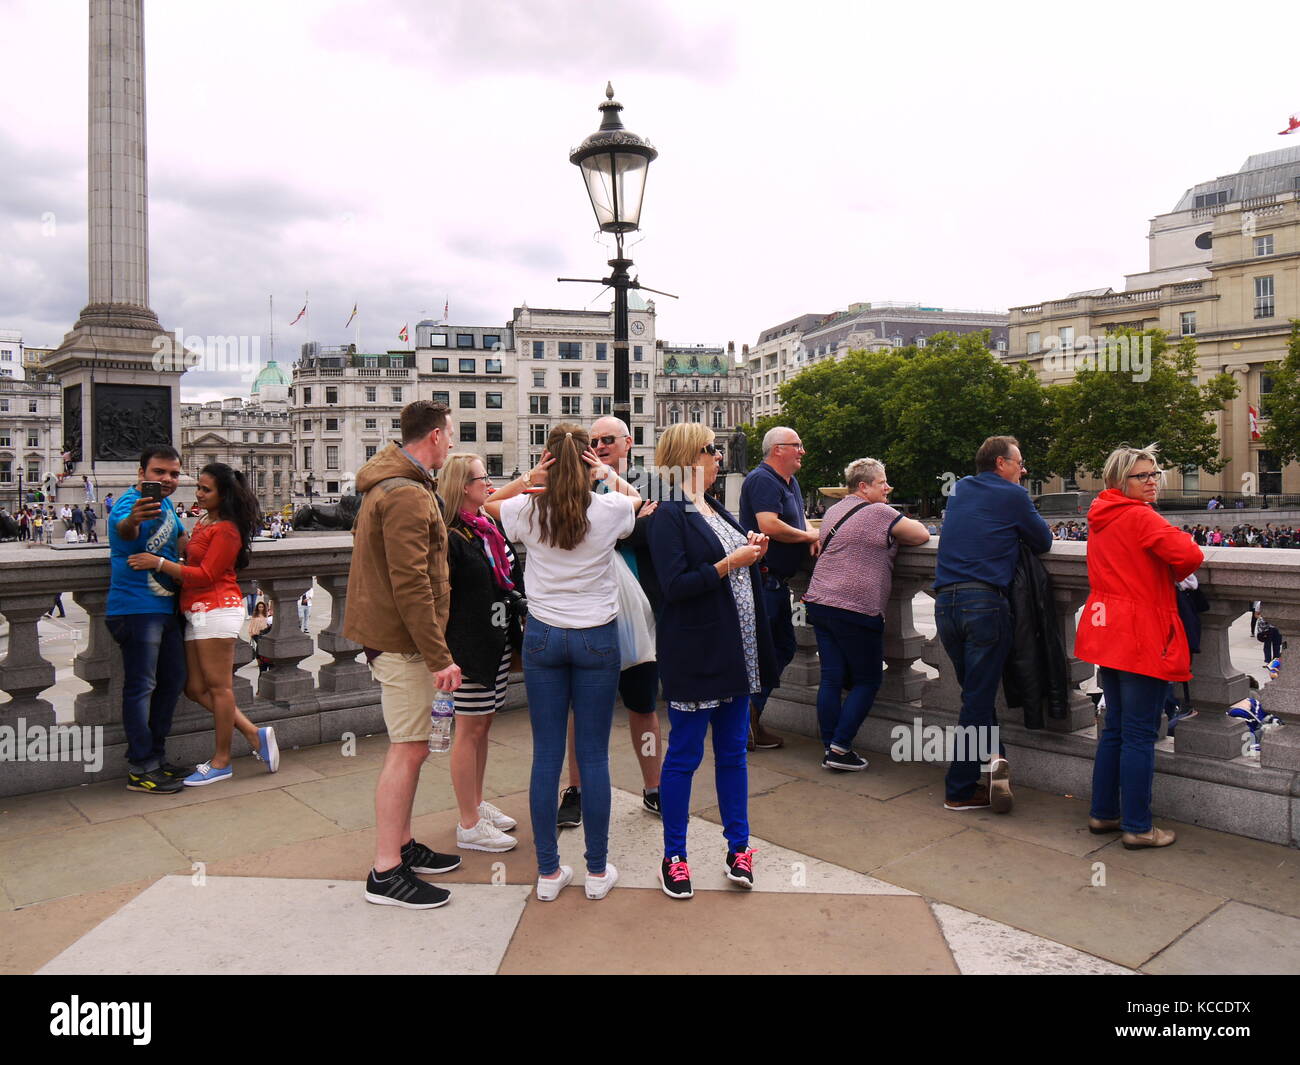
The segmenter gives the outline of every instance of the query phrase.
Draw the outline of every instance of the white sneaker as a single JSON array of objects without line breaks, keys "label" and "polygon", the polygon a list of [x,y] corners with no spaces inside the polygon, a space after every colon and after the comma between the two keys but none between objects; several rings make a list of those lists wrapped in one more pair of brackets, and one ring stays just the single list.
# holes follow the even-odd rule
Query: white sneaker
[{"label": "white sneaker", "polygon": [[573,872],[571,867],[560,865],[559,870],[559,878],[549,879],[539,876],[537,882],[537,898],[541,901],[554,901],[558,896],[561,890],[572,882]]},{"label": "white sneaker", "polygon": [[480,818],[486,820],[496,829],[507,832],[517,827],[517,821],[505,814],[491,803],[485,800],[477,807]]},{"label": "white sneaker", "polygon": [[607,861],[605,874],[601,877],[588,873],[586,877],[585,889],[587,898],[597,900],[605,897],[620,878],[617,868]]},{"label": "white sneaker", "polygon": [[499,853],[511,850],[517,846],[517,840],[513,837],[506,835],[487,821],[481,818],[473,828],[467,830],[457,823],[457,848]]}]

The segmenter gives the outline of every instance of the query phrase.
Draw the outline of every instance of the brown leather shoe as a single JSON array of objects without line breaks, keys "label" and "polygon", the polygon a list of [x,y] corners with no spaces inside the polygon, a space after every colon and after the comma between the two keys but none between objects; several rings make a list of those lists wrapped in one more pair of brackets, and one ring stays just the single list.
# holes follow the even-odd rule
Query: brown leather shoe
[{"label": "brown leather shoe", "polygon": [[1176,835],[1173,831],[1153,827],[1149,832],[1140,834],[1125,832],[1122,836],[1122,841],[1124,848],[1132,850],[1167,846],[1173,844],[1176,839]]},{"label": "brown leather shoe", "polygon": [[1002,814],[1009,813],[1013,806],[1013,796],[1010,784],[1010,773],[1008,760],[1004,757],[999,756],[992,760],[990,766],[990,776],[989,795],[990,803],[994,813]]},{"label": "brown leather shoe", "polygon": [[1122,831],[1120,820],[1116,819],[1110,820],[1103,820],[1089,817],[1088,825],[1089,831],[1093,834],[1105,834]]},{"label": "brown leather shoe", "polygon": [[784,742],[782,738],[764,728],[757,713],[751,709],[751,724],[750,737],[753,744],[753,749],[774,749],[784,747]]},{"label": "brown leather shoe", "polygon": [[983,784],[979,784],[969,799],[963,800],[946,799],[944,805],[945,809],[957,811],[986,809],[991,806],[990,796],[987,786]]}]

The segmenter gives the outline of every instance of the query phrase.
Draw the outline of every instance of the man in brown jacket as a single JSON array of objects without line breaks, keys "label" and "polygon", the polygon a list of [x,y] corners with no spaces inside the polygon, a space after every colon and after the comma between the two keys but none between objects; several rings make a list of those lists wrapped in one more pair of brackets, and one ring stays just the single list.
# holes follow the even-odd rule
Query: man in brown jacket
[{"label": "man in brown jacket", "polygon": [[364,646],[374,677],[380,684],[383,715],[390,743],[376,789],[376,859],[366,883],[365,898],[372,903],[424,909],[449,902],[450,892],[420,880],[415,873],[445,873],[460,866],[459,857],[439,854],[412,839],[411,816],[420,770],[428,752],[431,707],[435,690],[454,691],[461,685],[461,670],[453,661],[444,638],[449,602],[447,534],[435,492],[434,473],[441,468],[454,441],[450,410],[442,403],[419,399],[401,411],[402,445],[392,443],[359,469],[355,485],[364,498],[353,530],[354,544],[343,635]]}]

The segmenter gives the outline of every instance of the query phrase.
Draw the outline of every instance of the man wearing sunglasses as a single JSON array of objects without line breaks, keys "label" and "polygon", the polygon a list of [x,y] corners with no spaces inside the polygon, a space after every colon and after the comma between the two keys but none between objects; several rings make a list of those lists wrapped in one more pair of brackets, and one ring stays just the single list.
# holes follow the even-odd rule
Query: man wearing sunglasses
[{"label": "man wearing sunglasses", "polygon": [[[804,449],[798,434],[789,427],[777,427],[768,431],[763,440],[763,461],[744,479],[740,501],[740,521],[745,530],[767,535],[771,541],[762,568],[764,607],[776,654],[777,679],[793,659],[796,649],[789,582],[810,553],[815,556],[819,548],[819,532],[807,528],[802,494],[795,473],[801,468]],[[750,699],[751,727],[750,750],[783,747],[783,739],[763,728],[759,720],[773,688],[766,688]]]},{"label": "man wearing sunglasses", "polygon": [[[659,683],[656,663],[647,662],[623,670],[620,675],[619,694],[628,711],[630,737],[643,776],[643,806],[652,813],[660,815],[659,788],[663,754],[656,705]],[[644,469],[630,464],[630,454],[634,439],[622,419],[608,416],[596,420],[590,428],[591,445],[602,462],[611,468],[645,498],[655,499],[653,492],[648,492],[649,478]],[[617,549],[642,588],[656,617],[659,613],[660,597],[659,582],[650,556],[646,534],[647,520],[658,505],[652,501],[641,507],[633,532],[617,544]],[[568,763],[569,767],[569,785],[562,795],[557,817],[558,827],[575,827],[581,825],[581,782],[576,750],[574,723],[570,718]],[[606,490],[602,482],[596,491]]]}]

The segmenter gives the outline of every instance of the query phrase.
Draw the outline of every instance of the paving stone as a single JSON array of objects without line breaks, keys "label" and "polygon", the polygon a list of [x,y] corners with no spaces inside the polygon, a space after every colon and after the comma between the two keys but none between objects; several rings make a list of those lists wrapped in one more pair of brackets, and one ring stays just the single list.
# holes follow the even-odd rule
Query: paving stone
[{"label": "paving stone", "polygon": [[35,904],[0,915],[0,974],[30,974],[95,927],[154,882],[155,877],[98,891]]},{"label": "paving stone", "polygon": [[[287,793],[347,831],[373,826],[375,822],[375,793],[380,771],[373,769],[315,780],[286,788]],[[453,808],[456,801],[449,774],[436,768],[422,771],[416,792],[413,812],[417,815]]]},{"label": "paving stone", "polygon": [[0,912],[7,911],[14,909],[15,905],[8,895],[4,888],[2,883],[0,883]]},{"label": "paving stone", "polygon": [[920,898],[852,895],[789,895],[703,891],[690,900],[671,900],[660,891],[616,888],[601,901],[587,900],[578,882],[548,904],[530,896],[501,967],[502,974],[640,974],[831,973],[835,974],[952,973],[958,972],[929,907]]},{"label": "paving stone", "polygon": [[[893,860],[964,830],[964,826],[889,803],[798,780],[749,801],[750,832],[796,851],[860,872],[870,872]],[[720,823],[717,807],[700,812],[702,818]],[[880,878],[894,883],[887,875]]]},{"label": "paving stone", "polygon": [[932,903],[932,909],[939,921],[946,940],[963,975],[1130,975],[1134,971],[1010,926],[943,903]]},{"label": "paving stone", "polygon": [[[277,879],[208,877],[201,888],[186,877],[168,877],[160,880],[39,970],[45,974],[176,973],[240,975],[247,974],[490,974],[496,971],[523,909],[528,890],[517,886],[462,886],[448,905],[428,913],[367,903],[354,882],[294,880],[291,889]],[[184,945],[185,955],[159,954],[153,945],[159,941]],[[258,915],[259,935],[243,935],[250,914]]]},{"label": "paving stone", "polygon": [[1164,975],[1182,974],[1197,975],[1300,975],[1300,919],[1275,913],[1232,900],[1143,966],[1143,972]]},{"label": "paving stone", "polygon": [[87,824],[87,820],[68,799],[75,792],[67,790],[0,798],[0,841]]},{"label": "paving stone", "polygon": [[859,749],[858,753],[869,761],[870,767],[862,772],[842,772],[827,770],[820,766],[825,750],[818,741],[790,734],[782,734],[787,744],[779,749],[750,752],[750,764],[838,789],[879,799],[890,799],[930,783],[942,774],[939,768],[921,763],[893,762],[887,754]]},{"label": "paving stone", "polygon": [[[353,743],[334,742],[285,753],[285,758],[291,758],[294,764],[304,766],[325,777],[329,777],[381,768],[390,745],[386,735],[357,738]],[[345,754],[344,750],[351,750],[352,754]]]},{"label": "paving stone", "polygon": [[1161,822],[1177,829],[1178,840],[1170,847],[1137,851],[1126,851],[1115,837],[1109,837],[1113,842],[1095,856],[1100,860],[1148,876],[1181,884],[1218,895],[1243,901],[1300,918],[1300,850],[1190,825]]},{"label": "paving stone", "polygon": [[83,894],[161,874],[190,870],[190,860],[145,818],[130,818],[106,824],[88,825],[0,843],[0,883],[16,907],[51,899]]},{"label": "paving stone", "polygon": [[[878,877],[911,889],[931,899],[953,905],[1134,969],[1222,904],[1223,898],[1172,883],[1138,875],[1114,864],[1095,871],[1093,861],[990,832],[971,830],[899,859],[875,871]],[[1105,872],[1105,886],[1092,886],[1096,873]]]},{"label": "paving stone", "polygon": [[211,803],[149,815],[148,821],[178,849],[195,861],[206,862],[233,855],[260,851],[284,843],[333,835],[340,831],[339,826],[284,791],[269,791],[229,798],[219,803]]},{"label": "paving stone", "polygon": [[276,790],[297,782],[319,779],[320,774],[307,766],[295,764],[286,757],[279,772],[271,775],[258,760],[250,758],[234,759],[234,774],[230,780],[204,786],[183,788],[179,793],[168,795],[154,795],[128,791],[124,780],[109,781],[64,793],[85,819],[94,824],[216,802],[226,798]]}]

